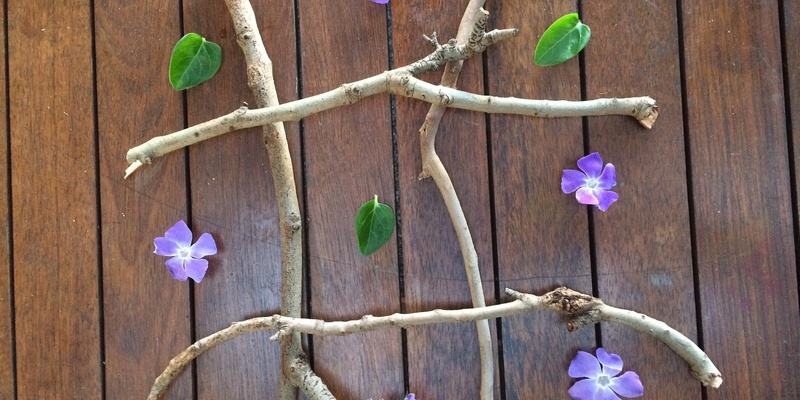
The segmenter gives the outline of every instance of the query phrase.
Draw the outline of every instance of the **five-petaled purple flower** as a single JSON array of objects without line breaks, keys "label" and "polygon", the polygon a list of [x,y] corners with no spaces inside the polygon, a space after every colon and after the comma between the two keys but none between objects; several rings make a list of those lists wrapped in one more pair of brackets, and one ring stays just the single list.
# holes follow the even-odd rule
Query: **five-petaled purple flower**
[{"label": "five-petaled purple flower", "polygon": [[642,396],[644,389],[639,377],[635,372],[629,371],[620,376],[615,376],[620,373],[623,367],[623,362],[620,356],[608,353],[602,348],[597,348],[597,357],[580,350],[570,365],[568,371],[569,376],[575,378],[588,378],[576,382],[568,391],[569,395],[576,400],[619,400],[618,395],[627,398]]},{"label": "five-petaled purple flower", "polygon": [[563,170],[561,185],[562,191],[567,194],[577,191],[576,194],[577,201],[582,204],[595,205],[602,211],[606,211],[611,204],[616,201],[619,197],[617,193],[609,190],[616,184],[615,166],[609,162],[603,169],[602,159],[598,153],[594,152],[587,156],[583,157],[578,160],[577,164],[581,171],[569,169]]},{"label": "five-petaled purple flower", "polygon": [[386,4],[390,1],[388,0],[371,0],[372,2],[380,4]]},{"label": "five-petaled purple flower", "polygon": [[184,281],[191,277],[197,284],[203,279],[208,267],[208,261],[201,258],[206,256],[216,254],[217,250],[216,244],[212,236],[208,233],[202,234],[196,243],[192,244],[192,233],[185,222],[181,220],[167,230],[164,237],[154,238],[155,254],[163,256],[172,257],[165,263],[174,279]]}]

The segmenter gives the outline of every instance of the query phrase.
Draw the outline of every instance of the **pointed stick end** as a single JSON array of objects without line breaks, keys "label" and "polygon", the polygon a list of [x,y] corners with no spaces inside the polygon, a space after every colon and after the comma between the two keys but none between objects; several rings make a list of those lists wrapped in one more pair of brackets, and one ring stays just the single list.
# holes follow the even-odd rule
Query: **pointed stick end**
[{"label": "pointed stick end", "polygon": [[138,160],[137,160],[132,163],[126,168],[124,178],[122,179],[126,179],[144,164],[142,162]]}]

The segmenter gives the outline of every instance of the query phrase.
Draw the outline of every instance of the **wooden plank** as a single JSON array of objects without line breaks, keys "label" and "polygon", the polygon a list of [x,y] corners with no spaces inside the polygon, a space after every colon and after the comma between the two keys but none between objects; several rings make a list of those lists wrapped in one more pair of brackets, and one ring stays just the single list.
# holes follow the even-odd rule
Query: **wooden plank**
[{"label": "wooden plank", "polygon": [[[795,195],[796,207],[800,204],[800,199],[797,195],[797,190],[800,185],[800,142],[800,68],[796,67],[800,61],[800,41],[793,39],[800,36],[800,1],[781,2],[783,9],[783,18],[781,22],[783,26],[784,66],[786,77],[784,84],[788,91],[788,96],[790,117],[788,121],[789,134],[792,141],[793,157],[790,164],[794,169],[794,179],[792,183]],[[795,228],[800,227],[800,215],[795,213]],[[796,212],[800,208],[795,208]],[[799,234],[795,230],[795,235]]]},{"label": "wooden plank", "polygon": [[[353,226],[355,214],[362,204],[377,194],[380,201],[394,207],[394,194],[389,96],[381,95],[365,99],[354,105],[322,113],[305,119],[304,141],[309,259],[310,308],[312,317],[330,320],[358,318],[365,314],[384,315],[399,311],[399,296],[396,247],[394,236],[384,248],[368,257],[359,254]],[[333,89],[346,82],[350,82],[382,72],[388,68],[388,56],[385,7],[369,3],[353,7],[343,7],[336,2],[318,0],[299,2],[303,95],[307,96]],[[313,338],[314,368],[338,398],[402,398],[404,394],[400,330],[385,330],[361,335]]]},{"label": "wooden plank", "polygon": [[796,398],[800,392],[798,353],[800,348],[796,263],[793,235],[783,79],[782,78],[778,13],[774,2],[715,1],[683,3],[686,90],[694,217],[704,347],[722,372],[725,382],[719,390],[709,390],[708,399],[749,398]]},{"label": "wooden plank", "polygon": [[[576,160],[584,155],[581,119],[564,119],[544,120],[527,117],[492,115],[490,119],[496,221],[497,251],[500,286],[541,294],[562,284],[590,294],[592,290],[587,214],[584,206],[577,204],[573,195],[565,195],[560,190],[561,169],[574,168]],[[488,49],[489,90],[492,95],[547,99],[580,99],[580,78],[578,60],[574,59],[556,67],[544,68],[534,66],[532,57],[539,36],[558,17],[577,10],[574,2],[562,2],[531,7],[528,1],[499,1],[493,10],[492,27],[520,27],[519,37]],[[594,330],[588,328],[568,335],[564,322],[554,314],[537,314],[504,319],[502,326],[506,396],[510,398],[530,399],[564,398],[573,381],[567,374],[567,366],[578,350],[589,350],[595,346]]]},{"label": "wooden plank", "polygon": [[[397,99],[397,120],[399,179],[403,236],[403,254],[406,312],[416,312],[439,308],[450,309],[471,307],[470,291],[467,284],[462,256],[452,223],[439,191],[432,179],[418,180],[421,169],[419,129],[430,107],[428,103],[402,98]],[[485,118],[483,114],[449,109],[442,120],[437,138],[437,151],[448,171],[466,216],[478,255],[486,300],[488,304],[494,303],[491,223]],[[480,361],[475,324],[445,324],[408,330],[409,388],[420,398],[449,398],[456,392],[460,398],[480,398]],[[394,61],[397,68],[415,61],[430,53],[431,47],[421,36],[436,31],[441,42],[456,36],[461,17],[469,1],[416,1],[392,3]],[[459,81],[459,88],[478,93],[483,93],[482,64],[479,56],[465,63]],[[429,81],[439,83],[442,72],[438,71],[422,77]]]},{"label": "wooden plank", "polygon": [[[617,174],[617,191],[621,198],[605,212],[593,211],[599,297],[609,304],[642,312],[667,323],[692,339],[696,339],[696,324],[690,224],[688,203],[681,92],[677,10],[674,2],[584,2],[582,19],[592,28],[592,40],[584,51],[587,98],[649,96],[656,99],[662,112],[652,131],[648,131],[630,117],[591,117],[588,124],[590,151],[598,151],[605,161],[615,164]],[[621,355],[627,370],[635,370],[646,385],[645,391],[660,398],[692,399],[701,397],[700,387],[688,371],[684,361],[656,340],[626,328],[602,323],[602,344],[606,350]]]},{"label": "wooden plank", "polygon": [[[174,45],[181,33],[178,2],[136,1],[95,2],[98,105],[103,247],[103,291],[106,370],[106,398],[145,398],[154,380],[175,354],[191,344],[189,283],[172,280],[164,264],[167,259],[153,254],[153,241],[179,220],[187,218],[184,152],[178,151],[155,161],[126,180],[122,179],[127,149],[157,135],[161,135],[183,128],[182,94],[172,89],[167,78],[169,59]],[[168,391],[171,398],[192,398],[191,368]]]},{"label": "wooden plank", "polygon": [[16,223],[13,231],[17,376],[18,398],[100,398],[102,385],[98,284],[97,225],[95,166],[91,12],[89,1],[46,2],[42,1],[9,1],[7,7],[10,24],[8,33],[11,148],[12,217]]},{"label": "wooden plank", "polygon": [[[14,398],[14,388],[15,380],[14,359],[13,308],[12,274],[10,239],[11,226],[9,206],[10,193],[8,189],[10,170],[7,169],[9,160],[8,155],[8,128],[7,122],[8,113],[7,102],[6,55],[4,50],[0,56],[0,119],[2,125],[0,129],[0,169],[4,169],[0,174],[0,350],[0,392],[0,398]],[[6,35],[5,28],[0,31],[0,43],[5,43]],[[5,2],[0,7],[0,15],[5,16]]]},{"label": "wooden plank", "polygon": [[[279,217],[269,162],[263,142],[261,129],[250,130],[229,135],[192,147],[190,153],[193,225],[201,232],[212,232],[221,248],[218,256],[210,257],[211,263],[207,278],[195,287],[196,332],[199,338],[229,326],[232,321],[278,313],[280,309],[281,249]],[[188,91],[189,124],[193,125],[232,111],[246,101],[254,108],[256,103],[247,84],[246,66],[229,13],[223,1],[185,3],[185,32],[196,32],[221,45],[224,59],[221,69],[213,79]],[[232,399],[275,398],[278,389],[280,354],[279,344],[268,339],[274,332],[265,331],[239,338],[201,357],[197,363],[198,399]],[[267,50],[273,62],[274,76],[282,102],[296,99],[296,79],[294,8],[292,1],[261,1],[252,2]],[[296,123],[286,124],[288,137],[292,140],[298,179],[300,174],[299,129]]]}]

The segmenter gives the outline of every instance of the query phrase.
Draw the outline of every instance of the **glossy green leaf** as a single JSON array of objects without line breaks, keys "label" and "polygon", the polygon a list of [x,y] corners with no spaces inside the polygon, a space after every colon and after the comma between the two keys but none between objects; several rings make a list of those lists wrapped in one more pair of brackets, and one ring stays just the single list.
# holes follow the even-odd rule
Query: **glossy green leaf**
[{"label": "glossy green leaf", "polygon": [[220,67],[222,55],[220,46],[207,40],[201,36],[195,33],[188,33],[177,42],[173,50],[170,62],[169,71],[169,79],[172,86],[177,90],[184,90],[198,85],[214,76]]},{"label": "glossy green leaf", "polygon": [[543,34],[538,43],[535,50],[534,63],[540,66],[550,66],[562,63],[578,54],[586,45],[590,38],[591,32],[589,27],[585,25],[580,21],[577,13],[571,13],[564,16],[555,21]]},{"label": "glossy green leaf", "polygon": [[373,199],[361,206],[355,217],[355,227],[360,251],[362,255],[367,256],[381,248],[390,238],[393,232],[395,224],[395,219],[393,211],[389,206],[378,202],[377,194]]}]

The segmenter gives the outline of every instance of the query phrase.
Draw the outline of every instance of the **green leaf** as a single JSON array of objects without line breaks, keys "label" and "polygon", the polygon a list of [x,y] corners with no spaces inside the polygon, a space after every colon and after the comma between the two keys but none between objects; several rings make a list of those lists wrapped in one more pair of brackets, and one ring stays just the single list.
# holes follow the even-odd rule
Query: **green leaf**
[{"label": "green leaf", "polygon": [[378,202],[378,197],[376,194],[373,200],[368,201],[360,207],[355,218],[355,228],[361,254],[367,256],[381,248],[390,238],[394,229],[395,223],[395,219],[393,211],[389,206]]},{"label": "green leaf", "polygon": [[543,34],[539,41],[535,50],[534,63],[540,66],[550,66],[559,64],[575,56],[585,47],[589,40],[591,35],[591,31],[589,27],[580,22],[579,18],[577,13],[572,13],[564,16],[555,21]]},{"label": "green leaf", "polygon": [[169,71],[169,80],[174,89],[179,90],[187,89],[198,85],[214,76],[220,67],[222,55],[220,46],[207,40],[201,36],[195,33],[188,33],[177,42],[173,50],[170,62]]}]

